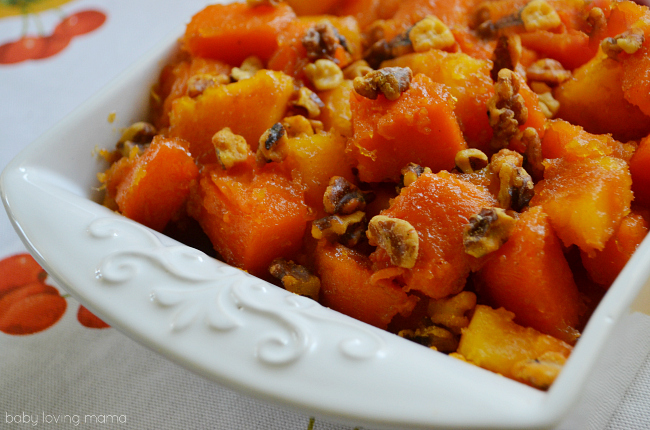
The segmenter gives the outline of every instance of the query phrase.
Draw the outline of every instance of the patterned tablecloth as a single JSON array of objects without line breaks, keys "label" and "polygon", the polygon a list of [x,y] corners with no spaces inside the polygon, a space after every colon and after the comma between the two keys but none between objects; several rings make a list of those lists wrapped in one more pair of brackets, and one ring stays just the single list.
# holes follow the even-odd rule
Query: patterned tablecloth
[{"label": "patterned tablecloth", "polygon": [[[146,349],[100,321],[49,280],[26,252],[4,211],[0,211],[0,295],[5,284],[21,285],[21,306],[8,306],[0,300],[0,428],[60,428],[205,429],[352,429],[252,399],[206,381]],[[208,3],[204,0],[164,2],[149,0],[0,0],[0,169],[4,168],[19,151],[49,129],[163,38]],[[581,402],[562,425],[561,429],[650,429],[650,317],[636,313],[622,321]],[[15,14],[21,4],[26,4],[31,14]]]}]

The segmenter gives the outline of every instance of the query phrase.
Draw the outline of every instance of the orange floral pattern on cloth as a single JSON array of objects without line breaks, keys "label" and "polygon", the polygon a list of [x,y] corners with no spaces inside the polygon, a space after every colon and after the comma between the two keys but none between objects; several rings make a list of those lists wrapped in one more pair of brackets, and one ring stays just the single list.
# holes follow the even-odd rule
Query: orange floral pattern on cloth
[{"label": "orange floral pattern on cloth", "polygon": [[[62,296],[56,288],[46,283],[47,274],[29,254],[24,253],[11,256],[0,260],[0,331],[10,335],[27,335],[44,331],[58,322],[66,311],[67,307],[67,296]],[[77,314],[77,319],[83,325],[90,328],[105,328],[109,326],[81,305]]]},{"label": "orange floral pattern on cloth", "polygon": [[[38,60],[52,57],[65,49],[74,37],[80,36],[91,32],[102,26],[106,20],[106,16],[103,12],[95,10],[82,10],[66,16],[62,16],[58,23],[48,35],[43,28],[38,14],[42,11],[57,8],[70,0],[0,0],[0,18],[16,15],[23,15],[23,26],[22,33],[19,38],[0,44],[0,65],[15,64],[30,60]],[[32,35],[28,34],[29,19],[31,15],[38,26],[38,35]]]}]

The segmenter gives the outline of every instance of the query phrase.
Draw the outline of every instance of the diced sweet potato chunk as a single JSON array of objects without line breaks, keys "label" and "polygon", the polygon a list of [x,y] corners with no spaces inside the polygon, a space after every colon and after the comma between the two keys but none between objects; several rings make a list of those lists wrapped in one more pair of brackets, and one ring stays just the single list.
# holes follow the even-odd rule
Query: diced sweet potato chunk
[{"label": "diced sweet potato chunk", "polygon": [[634,201],[650,209],[650,135],[641,141],[630,162],[630,170],[632,177],[632,189],[634,193]]},{"label": "diced sweet potato chunk", "polygon": [[458,351],[464,358],[479,366],[513,379],[522,380],[516,376],[516,366],[529,360],[533,360],[554,355],[567,358],[572,351],[572,347],[564,342],[553,337],[540,333],[533,329],[520,326],[513,322],[514,314],[503,309],[495,309],[479,304],[469,325],[463,332]]},{"label": "diced sweet potato chunk", "polygon": [[330,178],[334,176],[341,176],[351,181],[355,180],[352,172],[351,161],[345,151],[345,140],[330,133],[321,132],[313,135],[304,134],[288,139],[286,146],[287,157],[284,163],[291,167],[292,177],[302,183],[305,188],[305,202],[317,212],[322,211],[323,201],[323,195],[328,185]]},{"label": "diced sweet potato chunk", "polygon": [[547,215],[538,206],[521,215],[509,239],[485,264],[476,274],[477,289],[480,297],[496,307],[503,307],[515,314],[515,321],[519,324],[530,327],[570,343],[575,342],[578,334],[576,330],[582,310],[581,300],[569,266],[564,256],[562,246],[549,222]]},{"label": "diced sweet potato chunk", "polygon": [[[404,273],[403,278],[406,288],[420,291],[428,296],[436,299],[458,293],[463,287],[470,270],[478,267],[479,260],[465,253],[462,236],[464,226],[468,223],[471,216],[477,214],[483,207],[492,207],[497,204],[495,198],[485,190],[445,172],[437,174],[424,173],[420,178],[402,190],[389,209],[382,211],[382,215],[405,220],[416,229],[419,239],[419,250],[415,266]],[[378,262],[388,261],[385,250],[379,248],[371,257]]]},{"label": "diced sweet potato chunk", "polygon": [[446,85],[451,95],[456,98],[455,112],[469,146],[479,148],[485,152],[489,151],[489,143],[492,136],[492,131],[486,113],[486,103],[494,93],[493,83],[490,77],[491,62],[484,60],[475,59],[463,53],[450,53],[435,49],[420,53],[409,54],[382,63],[382,67],[410,67],[414,74],[423,73],[435,82]]},{"label": "diced sweet potato chunk", "polygon": [[201,174],[199,186],[193,189],[188,208],[190,215],[198,220],[203,229],[209,237],[215,249],[227,263],[245,270],[258,277],[267,278],[269,265],[273,259],[281,257],[289,258],[300,249],[304,232],[309,218],[300,187],[270,169],[257,170],[246,164],[240,164],[226,172],[219,166],[205,166]]},{"label": "diced sweet potato chunk", "polygon": [[581,127],[559,119],[547,121],[546,130],[542,142],[542,153],[544,158],[563,158],[569,161],[585,158],[596,158],[604,156],[612,156],[629,162],[634,152],[634,146],[630,144],[626,144],[616,141],[609,135],[597,135],[587,132]]},{"label": "diced sweet potato chunk", "polygon": [[206,57],[225,61],[232,65],[238,66],[246,57],[254,55],[265,61],[269,59],[276,48],[278,36],[282,31],[296,16],[292,9],[284,3],[280,3],[277,7],[269,6],[248,7],[245,3],[232,3],[227,5],[215,4],[207,7],[195,15],[187,27],[183,42],[190,53],[195,56]]},{"label": "diced sweet potato chunk", "polygon": [[615,232],[624,216],[629,213],[632,196],[631,186],[632,182],[628,166],[624,161],[611,157],[581,159],[571,162],[562,159],[546,160],[544,178],[535,186],[535,196],[531,201],[531,206],[541,205],[547,213],[556,232],[566,246],[574,244],[589,254],[596,250],[602,250],[609,239]]},{"label": "diced sweet potato chunk", "polygon": [[180,137],[190,142],[190,151],[200,164],[216,162],[212,140],[213,135],[225,127],[230,127],[233,133],[243,136],[253,151],[257,149],[259,138],[264,132],[284,116],[287,104],[294,91],[293,80],[283,73],[265,70],[257,72],[252,78],[226,85],[207,88],[202,95],[194,99],[187,97],[180,97],[173,102],[170,118],[170,135]]},{"label": "diced sweet potato chunk", "polygon": [[591,259],[585,252],[581,253],[583,264],[591,279],[595,282],[608,288],[614,281],[647,234],[649,228],[648,224],[640,214],[634,212],[624,218],[616,232],[607,242],[603,251],[596,251],[594,256]]},{"label": "diced sweet potato chunk", "polygon": [[189,194],[191,186],[199,173],[194,161],[187,150],[187,143],[177,139],[157,136],[149,147],[135,162],[129,172],[117,187],[116,201],[121,213],[131,219],[139,222],[155,230],[161,231],[171,219],[183,206]]},{"label": "diced sweet potato chunk", "polygon": [[371,264],[367,257],[339,244],[330,244],[325,240],[320,240],[316,250],[316,260],[317,270],[321,280],[321,300],[324,305],[352,317],[377,327],[385,329],[393,317],[398,314],[408,316],[415,306],[417,299],[409,296],[390,280],[382,279],[372,283],[371,278],[372,273]]},{"label": "diced sweet potato chunk", "polygon": [[375,101],[361,96],[354,92],[351,98],[353,129],[354,134],[349,145],[358,163],[359,176],[361,180],[366,182],[399,181],[401,169],[410,162],[429,167],[434,171],[454,168],[454,156],[458,151],[467,148],[455,115],[453,98],[442,84],[436,83],[422,73],[413,78],[409,88],[396,101],[388,101],[381,93]]},{"label": "diced sweet potato chunk", "polygon": [[623,67],[621,63],[600,54],[575,71],[573,77],[559,86],[554,92],[554,96],[561,105],[557,117],[582,127],[590,133],[601,134],[611,133],[616,140],[626,141],[640,138],[650,134],[650,116],[645,115],[638,107],[631,104],[625,99],[622,87]]}]

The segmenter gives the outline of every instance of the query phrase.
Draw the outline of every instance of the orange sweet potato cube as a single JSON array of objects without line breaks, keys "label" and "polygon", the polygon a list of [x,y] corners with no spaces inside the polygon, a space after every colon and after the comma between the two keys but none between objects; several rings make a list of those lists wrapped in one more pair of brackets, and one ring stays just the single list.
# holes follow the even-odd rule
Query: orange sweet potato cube
[{"label": "orange sweet potato cube", "polygon": [[486,152],[490,152],[489,143],[493,135],[486,112],[486,103],[494,94],[493,82],[490,76],[491,63],[486,60],[475,59],[464,53],[450,53],[440,50],[433,49],[422,53],[415,53],[401,56],[395,59],[383,62],[381,67],[410,67],[414,74],[423,73],[435,82],[446,85],[451,95],[457,99],[454,110],[469,146],[478,148]]},{"label": "orange sweet potato cube", "polygon": [[401,169],[410,162],[431,168],[434,172],[445,169],[452,169],[455,165],[454,158],[457,152],[467,147],[455,116],[453,99],[444,85],[434,82],[422,73],[413,78],[409,88],[396,101],[390,101],[380,94],[376,100],[370,100],[353,92],[351,98],[353,133],[349,146],[357,160],[360,180],[367,182],[399,181]]},{"label": "orange sweet potato cube", "polygon": [[582,251],[581,255],[583,264],[588,273],[590,278],[595,282],[607,288],[612,284],[647,234],[649,226],[641,214],[633,212],[624,218],[616,232],[607,242],[603,251],[596,251],[592,258]]},{"label": "orange sweet potato cube", "polygon": [[185,46],[193,56],[205,57],[225,61],[234,66],[239,66],[246,57],[255,55],[264,61],[268,60],[277,47],[277,40],[280,33],[296,16],[292,9],[284,2],[276,6],[266,6],[250,7],[243,3],[232,3],[227,5],[217,4],[207,7],[195,15],[187,26],[183,41]]},{"label": "orange sweet potato cube", "polygon": [[283,117],[289,100],[294,90],[293,80],[283,73],[264,70],[255,74],[252,78],[229,84],[207,88],[203,94],[194,99],[186,96],[174,100],[170,116],[170,135],[185,139],[190,142],[190,151],[200,165],[216,162],[212,140],[213,135],[225,127],[230,127],[233,133],[243,136],[253,151],[257,149],[259,138],[264,132]]},{"label": "orange sweet potato cube", "polygon": [[514,313],[516,323],[530,327],[570,343],[575,342],[579,333],[575,330],[583,310],[581,299],[570,268],[564,255],[562,246],[553,229],[546,214],[538,206],[520,215],[514,230],[505,244],[491,256],[481,269],[476,273],[475,280],[479,297],[496,307],[502,307]]},{"label": "orange sweet potato cube", "polygon": [[161,231],[183,206],[189,194],[191,186],[199,174],[198,169],[187,150],[187,143],[179,139],[156,136],[148,149],[137,159],[128,173],[117,187],[117,194],[115,199],[122,214],[155,230]]},{"label": "orange sweet potato cube", "polygon": [[575,244],[590,255],[596,250],[602,250],[609,239],[614,233],[622,220],[629,212],[633,195],[631,190],[632,180],[627,163],[619,159],[611,157],[600,157],[569,161],[562,159],[546,160],[544,178],[535,187],[535,196],[531,201],[531,206],[541,205],[549,217],[553,227],[565,246]]},{"label": "orange sweet potato cube", "polygon": [[641,141],[630,162],[630,170],[633,182],[632,187],[634,194],[634,202],[642,205],[646,208],[650,209],[650,135]]},{"label": "orange sweet potato cube", "polygon": [[514,314],[503,309],[493,309],[484,305],[477,305],[473,316],[468,327],[463,329],[458,351],[464,358],[481,367],[513,379],[518,379],[515,372],[516,365],[529,360],[534,360],[549,354],[556,354],[564,358],[568,358],[573,348],[566,343],[551,336],[543,334],[531,328],[525,328],[513,322]]},{"label": "orange sweet potato cube", "polygon": [[370,260],[365,256],[340,244],[330,244],[324,239],[318,242],[316,250],[316,262],[317,270],[321,280],[320,296],[322,304],[347,315],[377,327],[385,329],[393,317],[399,313],[407,317],[413,309],[417,301],[415,297],[408,296],[398,285],[387,279],[381,279],[374,283],[371,282],[372,273]]},{"label": "orange sweet potato cube", "polygon": [[251,167],[252,163],[242,163],[225,172],[219,165],[204,166],[198,186],[193,189],[188,206],[189,215],[197,220],[210,239],[215,249],[227,263],[247,271],[258,277],[268,278],[268,268],[273,259],[281,257],[289,258],[300,249],[304,232],[308,221],[308,209],[304,202],[301,188],[271,169],[259,169]]},{"label": "orange sweet potato cube", "polygon": [[[414,182],[402,190],[387,210],[382,211],[381,215],[406,220],[416,229],[419,239],[419,250],[415,266],[402,275],[405,288],[417,290],[434,299],[438,299],[461,291],[471,270],[479,268],[480,260],[465,253],[462,236],[463,230],[472,215],[478,214],[482,208],[496,206],[497,202],[493,196],[484,189],[445,172],[437,174],[424,174]],[[386,252],[379,247],[371,257],[379,263],[388,260]]]}]

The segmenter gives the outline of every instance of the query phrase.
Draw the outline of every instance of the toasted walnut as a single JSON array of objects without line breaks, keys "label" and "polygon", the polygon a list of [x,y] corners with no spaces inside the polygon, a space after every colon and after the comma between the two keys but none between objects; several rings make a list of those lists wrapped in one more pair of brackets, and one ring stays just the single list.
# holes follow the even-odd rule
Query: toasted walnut
[{"label": "toasted walnut", "polygon": [[288,137],[296,137],[302,134],[313,135],[315,131],[311,121],[301,115],[294,115],[296,116],[287,117],[283,118],[282,123]]},{"label": "toasted walnut", "polygon": [[314,300],[318,300],[319,292],[321,284],[320,279],[303,266],[296,264],[292,261],[288,261],[283,258],[278,258],[273,261],[268,269],[271,275],[280,280],[286,290],[299,295],[309,297]]},{"label": "toasted walnut", "polygon": [[527,33],[539,30],[551,30],[557,28],[561,23],[560,17],[553,7],[549,3],[544,0],[533,0],[526,5],[521,11],[520,15]]},{"label": "toasted walnut", "polygon": [[587,22],[591,29],[590,33],[590,37],[596,36],[606,29],[607,25],[607,19],[603,11],[600,7],[593,7],[589,12],[587,18]]},{"label": "toasted walnut", "polygon": [[156,128],[151,124],[147,122],[137,122],[123,130],[121,137],[115,147],[122,157],[129,157],[133,152],[137,153],[146,149],[153,139],[157,132]]},{"label": "toasted walnut", "polygon": [[351,64],[343,70],[344,78],[347,79],[352,80],[358,77],[362,77],[373,70],[365,60],[357,60]]},{"label": "toasted walnut", "polygon": [[449,331],[443,328],[435,326],[430,326],[425,328],[419,328],[415,330],[402,330],[398,332],[399,336],[440,352],[454,352],[458,347],[458,339]]},{"label": "toasted walnut", "polygon": [[519,135],[519,125],[524,124],[528,118],[528,111],[523,98],[519,93],[520,84],[519,79],[510,69],[501,69],[498,74],[498,79],[494,85],[495,93],[487,102],[489,122],[494,131],[493,137],[491,143],[492,147],[496,149],[508,147],[511,139]]},{"label": "toasted walnut", "polygon": [[350,214],[359,211],[364,211],[366,204],[364,193],[351,183],[344,178],[339,176],[333,176],[330,180],[323,197],[323,203],[325,212],[331,214]]},{"label": "toasted walnut", "polygon": [[462,173],[473,173],[484,168],[488,165],[488,156],[480,150],[473,148],[458,151],[455,157],[455,165]]},{"label": "toasted walnut", "polygon": [[256,157],[259,162],[266,162],[266,163],[275,161],[278,162],[283,160],[286,156],[284,149],[287,139],[286,132],[282,123],[277,123],[265,131],[260,138]]},{"label": "toasted walnut", "polygon": [[226,127],[213,135],[212,140],[219,161],[223,169],[227,170],[234,166],[237,163],[245,161],[248,157],[249,147],[244,137],[234,134],[229,127]]},{"label": "toasted walnut", "polygon": [[450,30],[441,20],[434,16],[429,16],[417,22],[409,31],[409,39],[415,52],[423,52],[432,49],[437,49],[442,50],[453,47],[456,42],[454,37]]},{"label": "toasted walnut", "polygon": [[427,309],[427,313],[431,320],[434,324],[444,326],[452,332],[457,335],[461,333],[461,329],[467,327],[470,321],[468,314],[472,312],[476,305],[477,299],[476,294],[468,291],[464,291],[456,295],[446,298],[435,300],[430,300]]},{"label": "toasted walnut", "polygon": [[361,238],[366,229],[365,216],[365,212],[360,211],[347,215],[332,215],[316,220],[312,224],[311,235],[318,240],[324,238],[331,242],[340,242],[349,247],[356,245]]},{"label": "toasted walnut", "polygon": [[306,32],[302,39],[302,46],[306,49],[308,58],[313,61],[319,59],[328,59],[337,62],[335,54],[337,49],[341,47],[347,50],[347,41],[331,23],[325,21],[316,24]]},{"label": "toasted walnut", "polygon": [[559,374],[566,362],[566,357],[560,353],[554,352],[547,352],[535,359],[527,360],[523,360],[517,363],[513,367],[513,377],[539,389],[545,390],[549,388]]},{"label": "toasted walnut", "polygon": [[275,6],[279,4],[283,0],[246,0],[246,2],[249,7],[266,6]]},{"label": "toasted walnut", "polygon": [[431,169],[427,167],[423,167],[417,164],[413,163],[409,163],[408,165],[401,169],[401,175],[400,188],[407,187],[417,180],[422,174],[427,173],[432,173]]},{"label": "toasted walnut", "polygon": [[338,87],[344,81],[343,73],[337,64],[330,60],[324,59],[318,59],[315,63],[311,63],[306,66],[304,70],[308,78],[319,92],[320,91],[331,90]]},{"label": "toasted walnut", "polygon": [[354,90],[360,95],[373,100],[377,98],[380,92],[389,100],[393,101],[400,97],[401,93],[409,89],[412,76],[411,68],[392,67],[373,71],[362,77],[355,78],[353,82]]},{"label": "toasted walnut", "polygon": [[230,77],[225,74],[212,75],[210,74],[198,74],[190,77],[187,83],[187,95],[192,98],[198,97],[200,95],[208,88],[223,85],[230,83]]},{"label": "toasted walnut", "polygon": [[524,144],[526,148],[525,153],[525,162],[527,171],[529,171],[532,177],[537,181],[543,179],[544,170],[541,140],[536,129],[529,127],[524,130],[522,137],[522,144]]},{"label": "toasted walnut", "polygon": [[547,58],[546,59],[542,59],[535,62],[526,69],[527,78],[533,81],[537,81],[546,83],[550,85],[557,85],[571,78],[572,75],[570,71],[566,70],[559,61]]},{"label": "toasted walnut", "polygon": [[503,35],[498,37],[495,49],[492,56],[493,64],[491,71],[491,76],[494,82],[498,80],[498,74],[501,69],[515,70],[520,60],[522,53],[521,39],[516,33],[511,35]]},{"label": "toasted walnut", "polygon": [[619,55],[623,52],[628,54],[632,54],[639,50],[645,41],[645,38],[643,30],[635,27],[617,36],[605,38],[601,43],[602,50],[608,57],[617,60]]},{"label": "toasted walnut", "polygon": [[318,95],[306,87],[301,87],[298,94],[298,100],[293,103],[296,107],[297,106],[304,108],[307,112],[309,118],[314,118],[318,117],[321,113],[321,108],[325,106],[322,101],[318,96]]},{"label": "toasted walnut", "polygon": [[523,23],[519,14],[517,13],[505,16],[495,21],[491,20],[489,8],[485,6],[482,6],[477,9],[473,25],[478,35],[484,38],[494,38],[504,30],[517,27],[522,27]]},{"label": "toasted walnut", "polygon": [[409,37],[410,30],[407,31],[396,36],[389,41],[383,39],[375,41],[364,53],[364,58],[372,68],[379,68],[382,62],[394,58],[414,52],[412,43]]},{"label": "toasted walnut", "polygon": [[497,173],[499,177],[500,187],[498,195],[498,200],[501,207],[505,209],[511,208],[516,211],[520,211],[527,206],[534,195],[534,184],[531,177],[522,166],[523,162],[523,156],[513,151],[503,149],[496,154],[492,158],[490,165],[493,172]]},{"label": "toasted walnut", "polygon": [[419,247],[419,238],[416,230],[408,221],[396,218],[392,218],[381,215],[377,215],[370,220],[367,236],[371,245],[380,247],[386,251],[393,265],[409,269],[414,267],[417,259]]},{"label": "toasted walnut", "polygon": [[232,68],[230,77],[231,77],[233,81],[239,81],[252,78],[258,71],[263,69],[264,67],[262,60],[255,56],[250,56],[245,59],[242,63],[240,67],[236,67]]},{"label": "toasted walnut", "polygon": [[466,253],[475,257],[479,258],[497,250],[507,241],[515,225],[516,221],[514,218],[506,214],[505,210],[498,208],[483,208],[479,213],[470,217],[469,222],[464,228],[463,233],[463,244]]},{"label": "toasted walnut", "polygon": [[545,92],[547,93],[538,94],[538,100],[539,106],[542,112],[548,119],[552,118],[556,115],[560,108],[560,103],[553,96],[551,92]]}]

